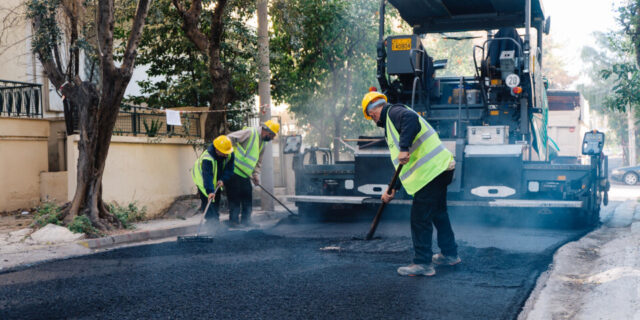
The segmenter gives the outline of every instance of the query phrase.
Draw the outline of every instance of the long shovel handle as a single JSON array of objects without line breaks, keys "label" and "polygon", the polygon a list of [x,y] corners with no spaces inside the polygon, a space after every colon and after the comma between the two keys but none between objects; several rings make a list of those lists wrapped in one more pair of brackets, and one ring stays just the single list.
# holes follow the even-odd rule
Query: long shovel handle
[{"label": "long shovel handle", "polygon": [[[198,229],[198,233],[197,231],[196,235],[197,237],[200,233],[201,227],[209,207],[212,202],[213,199],[208,199],[208,202],[204,210],[200,223]],[[220,186],[217,186],[213,193],[215,197],[215,195],[220,188]]]},{"label": "long shovel handle", "polygon": [[298,215],[294,213],[285,205],[278,199],[272,194],[268,191],[260,184],[255,184],[258,186],[271,197],[276,201],[290,213],[290,215],[292,215],[296,216]]},{"label": "long shovel handle", "polygon": [[[287,210],[290,214],[291,215],[297,216],[298,215],[294,213],[286,206],[272,194],[268,191],[262,185],[258,183],[253,183],[262,189],[264,191],[272,198],[276,201]],[[247,174],[243,169],[236,167],[239,170],[248,177],[251,177],[251,175]]]},{"label": "long shovel handle", "polygon": [[[370,240],[373,238],[381,217],[381,215],[387,203],[382,202],[377,212],[371,225],[370,229],[365,238],[365,240]],[[392,189],[395,185],[399,176],[400,171],[402,170],[403,164],[400,164],[396,170],[394,175],[386,191],[386,193],[390,195]]]}]

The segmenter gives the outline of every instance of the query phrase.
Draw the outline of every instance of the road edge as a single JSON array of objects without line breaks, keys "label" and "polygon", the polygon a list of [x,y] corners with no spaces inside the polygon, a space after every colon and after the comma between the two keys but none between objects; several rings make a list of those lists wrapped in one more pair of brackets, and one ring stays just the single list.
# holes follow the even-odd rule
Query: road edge
[{"label": "road edge", "polygon": [[141,231],[122,234],[92,239],[85,239],[74,242],[88,249],[98,249],[126,243],[139,242],[188,234],[196,233],[198,228],[198,224],[184,226],[171,228],[151,230]]}]

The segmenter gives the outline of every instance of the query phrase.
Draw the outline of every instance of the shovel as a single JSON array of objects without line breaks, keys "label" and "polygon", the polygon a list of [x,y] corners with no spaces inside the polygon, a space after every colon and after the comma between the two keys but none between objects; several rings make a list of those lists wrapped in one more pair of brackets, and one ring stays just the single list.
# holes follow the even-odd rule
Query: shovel
[{"label": "shovel", "polygon": [[[214,237],[205,235],[200,235],[201,227],[204,221],[204,218],[212,201],[212,199],[210,198],[205,208],[201,218],[197,233],[193,236],[178,236],[176,240],[180,243],[189,242],[212,242]],[[214,197],[220,188],[220,186],[219,185],[214,191]]]},{"label": "shovel", "polygon": [[[289,216],[291,217],[292,216],[298,217],[298,214],[297,214],[293,212],[278,199],[271,193],[264,188],[261,184],[257,183],[253,183],[259,187],[272,198],[276,201],[289,212]],[[250,177],[252,176],[248,174],[243,170],[241,168],[235,167],[248,177]]]},{"label": "shovel", "polygon": [[[365,238],[365,240],[370,240],[373,238],[381,217],[381,215],[387,203],[382,202],[377,212],[371,225],[370,229]],[[396,170],[394,175],[386,191],[387,194],[390,195],[393,188],[397,181],[399,174],[403,167],[403,164],[400,164]]]}]

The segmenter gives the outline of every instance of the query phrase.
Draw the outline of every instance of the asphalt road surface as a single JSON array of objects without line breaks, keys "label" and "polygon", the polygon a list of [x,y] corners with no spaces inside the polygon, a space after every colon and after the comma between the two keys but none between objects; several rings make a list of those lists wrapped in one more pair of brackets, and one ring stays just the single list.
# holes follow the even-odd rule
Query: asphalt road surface
[{"label": "asphalt road surface", "polygon": [[378,233],[382,239],[367,242],[350,239],[353,234],[365,234],[370,222],[284,224],[267,231],[234,231],[219,237],[212,243],[182,244],[172,242],[125,248],[82,257],[46,263],[22,270],[0,274],[0,319],[33,319],[38,318],[171,319],[372,319],[512,319],[516,317],[540,273],[546,269],[556,248],[585,231],[572,231],[501,228],[454,224],[463,263],[457,266],[437,268],[437,275],[429,278],[397,276],[396,268],[409,262],[412,258],[408,219],[392,221],[382,221]]}]

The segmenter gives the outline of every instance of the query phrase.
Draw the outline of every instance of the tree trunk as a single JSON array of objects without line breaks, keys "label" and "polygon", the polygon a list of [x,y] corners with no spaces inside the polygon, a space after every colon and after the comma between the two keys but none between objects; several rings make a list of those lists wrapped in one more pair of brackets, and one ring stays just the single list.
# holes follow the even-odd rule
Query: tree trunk
[{"label": "tree trunk", "polygon": [[629,153],[628,151],[629,157],[629,166],[635,166],[637,158],[636,153],[636,133],[635,122],[634,111],[631,104],[627,103],[627,110],[628,132],[628,139],[629,141],[628,145]]},{"label": "tree trunk", "polygon": [[[259,77],[259,82],[258,86],[260,107],[266,111],[261,115],[261,121],[264,122],[271,119],[270,75],[269,45],[268,26],[268,0],[257,0],[258,24],[258,55]],[[264,148],[264,156],[262,160],[261,184],[268,192],[273,193],[274,181],[273,176],[273,170],[272,143],[267,143]],[[261,210],[274,211],[274,200],[264,192],[261,192]]]},{"label": "tree trunk", "polygon": [[[222,67],[221,63],[214,63],[212,58],[209,70],[212,79],[213,93],[210,99],[210,105],[209,110],[227,110],[227,105],[233,101],[233,90],[230,85],[230,74]],[[205,124],[205,141],[210,142],[219,135],[228,132],[227,112],[211,112],[207,114]]]},{"label": "tree trunk", "polygon": [[122,223],[108,211],[102,198],[102,178],[113,131],[119,110],[119,106],[127,81],[106,82],[103,83],[102,98],[99,98],[94,85],[88,81],[82,84],[83,89],[91,93],[86,95],[89,99],[80,103],[83,107],[79,108],[80,134],[78,144],[79,155],[77,167],[77,185],[73,200],[63,212],[64,221],[68,223],[77,215],[86,215],[95,227],[101,230],[108,230],[122,227]]},{"label": "tree trunk", "polygon": [[[231,74],[224,67],[220,59],[220,46],[212,43],[209,49],[209,72],[212,80],[213,92],[210,102],[211,104],[209,110],[226,110],[229,103],[234,100],[235,92],[231,85]],[[219,135],[228,132],[227,112],[209,112],[205,122],[205,141],[209,142]]]}]

